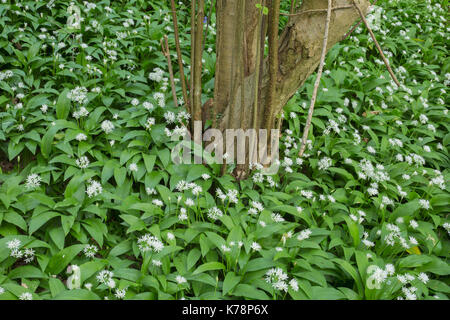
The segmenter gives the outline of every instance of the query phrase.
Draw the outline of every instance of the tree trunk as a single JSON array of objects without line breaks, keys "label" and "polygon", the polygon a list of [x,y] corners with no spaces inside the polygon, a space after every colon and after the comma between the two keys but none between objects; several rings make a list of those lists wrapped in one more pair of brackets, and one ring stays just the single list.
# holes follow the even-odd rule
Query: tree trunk
[{"label": "tree trunk", "polygon": [[[318,66],[321,54],[327,7],[327,0],[304,0],[295,15],[291,16],[287,25],[279,37],[278,48],[277,70],[271,70],[276,73],[271,76],[268,58],[264,59],[261,68],[260,79],[256,79],[257,55],[257,48],[259,32],[258,18],[260,11],[255,5],[264,1],[258,0],[217,0],[217,30],[216,47],[217,53],[214,98],[212,109],[212,113],[206,116],[213,121],[213,126],[222,130],[236,128],[275,128],[275,120],[286,103],[305,82]],[[333,0],[333,7],[329,31],[327,51],[337,43],[359,17],[358,11],[354,7],[342,9],[338,7],[348,7],[352,5],[352,0]],[[355,0],[365,15],[371,3],[367,0]],[[255,92],[258,92],[258,111],[254,120],[253,118]],[[269,112],[266,108],[270,108],[270,123],[266,121]],[[300,13],[307,10],[316,10],[313,12]],[[260,83],[260,88],[255,88],[256,83]],[[269,96],[270,91],[270,104],[266,103]],[[274,88],[270,88],[271,83],[275,83]],[[267,5],[272,4],[269,0]],[[259,159],[249,159],[254,161]],[[271,77],[275,80],[270,81]]]}]

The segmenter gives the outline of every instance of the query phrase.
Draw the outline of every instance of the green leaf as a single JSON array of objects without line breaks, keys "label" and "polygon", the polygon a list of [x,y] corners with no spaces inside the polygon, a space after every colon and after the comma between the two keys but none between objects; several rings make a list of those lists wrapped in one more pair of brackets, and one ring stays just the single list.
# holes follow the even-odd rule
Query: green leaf
[{"label": "green leaf", "polygon": [[62,250],[51,258],[47,267],[46,271],[52,274],[58,274],[65,269],[68,264],[72,262],[72,261],[80,251],[84,249],[85,245],[77,244],[78,245],[73,245]]},{"label": "green leaf", "polygon": [[10,272],[8,276],[12,279],[21,278],[47,278],[47,276],[39,269],[35,267],[30,265],[26,265],[26,266],[17,267]]},{"label": "green leaf", "polygon": [[228,272],[225,277],[223,284],[222,292],[224,296],[233,290],[240,281],[241,279],[241,277],[234,274],[236,273],[232,272]]},{"label": "green leaf", "polygon": [[31,235],[43,225],[51,219],[55,217],[59,216],[59,213],[52,211],[47,211],[37,215],[33,215],[30,221],[29,228],[29,234]]},{"label": "green leaf", "polygon": [[313,300],[334,300],[345,299],[346,297],[342,292],[336,289],[327,287],[327,288],[315,286],[314,285],[311,289],[311,295]]},{"label": "green leaf", "polygon": [[67,96],[69,89],[66,88],[59,96],[56,105],[56,113],[57,119],[66,119],[69,114],[71,105],[70,100]]},{"label": "green leaf", "polygon": [[62,282],[59,279],[55,278],[50,278],[49,281],[49,286],[51,294],[53,298],[55,297],[62,292],[66,290],[66,288]]},{"label": "green leaf", "polygon": [[23,218],[17,212],[13,211],[9,211],[5,213],[3,219],[4,220],[17,226],[22,229],[22,230],[27,231],[27,224]]},{"label": "green leaf", "polygon": [[239,297],[243,297],[251,300],[255,299],[256,300],[269,300],[269,298],[266,293],[262,291],[257,289],[253,286],[246,284],[238,284],[233,293],[233,295]]},{"label": "green leaf", "polygon": [[226,268],[222,263],[218,262],[207,262],[198,267],[193,273],[193,275],[195,275],[206,271],[215,270],[225,270]]},{"label": "green leaf", "polygon": [[100,296],[99,298],[95,293],[86,289],[73,289],[75,290],[71,290],[63,291],[57,295],[54,299],[55,300],[100,300]]}]

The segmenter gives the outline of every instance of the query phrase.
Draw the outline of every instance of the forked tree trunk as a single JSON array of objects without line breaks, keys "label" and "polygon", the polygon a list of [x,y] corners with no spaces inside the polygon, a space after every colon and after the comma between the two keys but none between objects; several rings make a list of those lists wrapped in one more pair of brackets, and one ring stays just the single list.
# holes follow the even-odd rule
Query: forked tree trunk
[{"label": "forked tree trunk", "polygon": [[[273,0],[217,0],[216,8],[217,20],[216,48],[217,52],[214,98],[212,103],[211,112],[205,112],[202,116],[213,121],[213,126],[221,130],[241,128],[268,129],[275,128],[275,120],[286,103],[305,82],[318,66],[321,54],[328,0],[304,0],[298,10],[291,16],[287,25],[277,40],[278,50],[276,74],[272,76],[276,82],[271,95],[271,104],[267,103],[271,75],[269,65],[269,59],[263,59],[260,68],[260,79],[255,79],[258,65],[258,38],[263,33],[262,39],[265,40],[267,25],[273,20],[269,19],[261,23],[261,11],[255,5],[260,2],[270,8]],[[358,11],[352,6],[353,0],[333,0],[327,50],[339,41],[359,17]],[[365,15],[371,3],[367,0],[355,0]],[[254,119],[255,93],[258,94],[258,111]],[[254,157],[250,162],[258,162]],[[261,88],[254,88],[259,83]],[[270,10],[269,17],[274,11]],[[270,121],[266,120],[269,115]]]}]

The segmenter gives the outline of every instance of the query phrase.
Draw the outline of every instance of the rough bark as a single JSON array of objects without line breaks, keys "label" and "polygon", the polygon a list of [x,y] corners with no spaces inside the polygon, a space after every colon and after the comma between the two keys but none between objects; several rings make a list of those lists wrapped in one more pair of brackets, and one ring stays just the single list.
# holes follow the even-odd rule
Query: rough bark
[{"label": "rough bark", "polygon": [[[323,11],[293,16],[280,37],[278,51],[279,63],[274,99],[274,115],[279,114],[286,103],[316,69],[320,60],[326,15],[327,0],[304,0],[298,11],[326,9]],[[252,113],[255,96],[255,78],[254,66],[249,67],[257,59],[249,52],[256,52],[256,36],[252,32],[256,33],[256,27],[250,27],[251,22],[256,19],[248,19],[246,35],[247,57],[246,70],[254,71],[245,76],[244,85],[245,104],[241,106],[241,99],[232,99],[228,97],[227,103],[220,99],[219,104],[214,100],[214,107],[219,109],[222,116],[216,126],[222,130],[228,128],[238,128],[241,124],[240,116],[242,112],[249,117]],[[327,51],[337,43],[359,17],[358,13],[354,8],[332,11]],[[259,106],[264,106],[267,98],[267,88],[269,81],[268,60],[264,64],[259,101]],[[231,43],[223,44],[224,38],[220,38],[218,42],[218,56],[218,66],[223,68],[223,55],[226,54],[225,47],[229,49],[233,47]],[[352,5],[352,0],[333,0],[333,7],[347,6]],[[216,91],[221,91],[222,96],[226,94],[223,90],[232,93],[226,85],[222,86],[223,81],[217,81],[216,86]],[[369,0],[357,0],[358,5],[365,14],[370,4]],[[258,112],[257,127],[261,127],[264,119],[264,112]],[[246,12],[254,12],[249,7],[255,3],[251,0],[246,3]],[[241,92],[240,84],[232,94],[240,98]],[[220,72],[216,67],[216,74],[219,78],[224,77]],[[232,100],[235,104],[233,108],[228,104]],[[218,6],[218,14],[227,16],[220,12],[221,7]],[[218,24],[219,29],[224,25]],[[228,0],[228,4],[234,0]],[[221,29],[223,33],[227,29]],[[233,64],[232,60],[228,68]]]}]

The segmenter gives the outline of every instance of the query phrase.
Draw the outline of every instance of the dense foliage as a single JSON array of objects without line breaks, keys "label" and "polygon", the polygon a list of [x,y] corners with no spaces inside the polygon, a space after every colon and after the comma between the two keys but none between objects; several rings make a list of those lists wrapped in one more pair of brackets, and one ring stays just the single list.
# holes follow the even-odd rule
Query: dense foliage
[{"label": "dense foliage", "polygon": [[[446,299],[450,293],[448,260],[450,243],[449,146],[450,142],[447,87],[450,83],[448,50],[447,1],[380,1],[368,18],[402,86],[395,87],[365,28],[360,26],[350,38],[336,46],[328,53],[306,155],[301,159],[296,158],[315,76],[286,104],[281,149],[281,168],[276,176],[263,176],[255,169],[249,179],[237,182],[228,174],[221,176],[219,165],[174,165],[169,156],[175,143],[170,136],[183,130],[190,116],[181,108],[175,109],[168,80],[167,62],[160,49],[160,40],[166,33],[176,62],[169,1],[122,1],[74,2],[81,10],[80,28],[67,26],[67,19],[77,10],[66,1],[0,1],[0,162],[0,299],[406,299]],[[204,58],[204,102],[212,96],[214,68],[214,17],[208,22]],[[179,2],[178,11],[185,70],[189,75],[189,8]],[[282,1],[286,13],[290,1]]]}]

